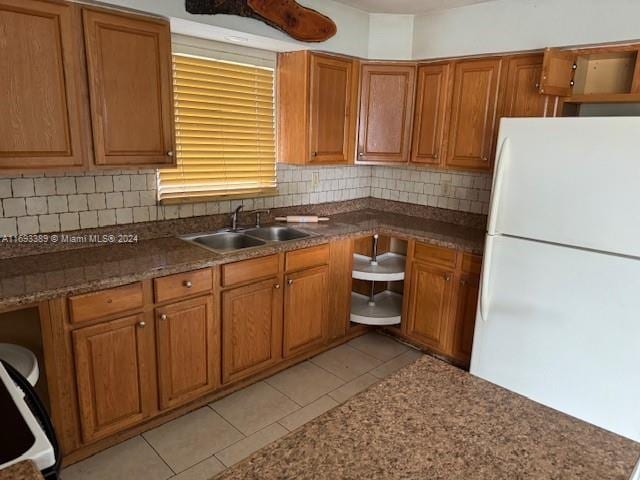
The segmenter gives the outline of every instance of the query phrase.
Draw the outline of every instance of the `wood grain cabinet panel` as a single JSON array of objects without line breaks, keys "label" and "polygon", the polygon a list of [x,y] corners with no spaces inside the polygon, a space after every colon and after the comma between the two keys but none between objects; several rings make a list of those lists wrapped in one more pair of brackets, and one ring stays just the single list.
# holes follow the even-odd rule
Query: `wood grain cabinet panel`
[{"label": "wood grain cabinet panel", "polygon": [[170,32],[168,23],[154,18],[115,13],[99,9],[83,8],[84,31],[96,165],[100,166],[147,165],[167,166],[175,163],[173,132],[173,121]]},{"label": "wood grain cabinet panel", "polygon": [[361,91],[358,142],[358,161],[368,162],[395,163],[405,163],[409,161],[410,154],[416,67],[411,65],[363,64],[361,72]]},{"label": "wood grain cabinet panel", "polygon": [[330,244],[329,269],[329,283],[331,286],[331,293],[329,297],[329,338],[334,339],[346,335],[350,319],[351,296],[352,286],[352,267],[354,247],[352,239],[333,240]]},{"label": "wood grain cabinet panel", "polygon": [[153,375],[153,328],[145,323],[143,314],[140,314],[73,331],[73,339],[80,418],[83,440],[88,443],[125,429],[140,422],[149,416],[155,407],[155,384],[152,379]]},{"label": "wood grain cabinet panel", "polygon": [[462,274],[458,282],[458,288],[456,296],[456,306],[454,322],[454,326],[452,350],[452,356],[464,364],[468,364],[471,357],[479,290],[480,277],[476,274]]},{"label": "wood grain cabinet panel", "polygon": [[83,60],[75,26],[79,12],[77,7],[69,3],[29,0],[0,0],[0,97],[4,109],[0,117],[0,170],[12,170],[45,169],[57,167],[79,167],[89,160],[91,150],[88,111],[84,102]]},{"label": "wood grain cabinet panel", "polygon": [[407,334],[421,343],[441,353],[447,354],[448,343],[449,319],[450,305],[452,296],[453,272],[445,269],[420,262],[413,262],[411,269],[407,330]]},{"label": "wood grain cabinet panel", "polygon": [[497,115],[498,91],[500,80],[502,58],[485,58],[460,61],[455,64],[454,80],[449,129],[449,136],[446,161],[446,167],[475,170],[491,170]]},{"label": "wood grain cabinet panel", "polygon": [[434,165],[440,165],[442,161],[442,151],[445,116],[450,94],[449,77],[450,63],[439,63],[419,66],[417,76],[417,86],[411,160],[416,163]]},{"label": "wood grain cabinet panel", "polygon": [[213,298],[209,295],[172,304],[156,310],[157,349],[160,409],[164,409],[180,405],[199,397],[212,390],[218,385],[220,363],[219,326],[214,313]]},{"label": "wood grain cabinet panel", "polygon": [[327,340],[328,316],[328,266],[322,266],[286,275],[285,282],[284,307],[284,331],[283,354],[285,358],[313,349],[323,344]]},{"label": "wood grain cabinet panel", "polygon": [[266,368],[277,362],[282,356],[282,289],[276,277],[245,286],[222,292],[222,346],[223,350],[222,367],[222,381],[226,383],[243,378]]},{"label": "wood grain cabinet panel", "polygon": [[539,82],[542,69],[543,55],[527,55],[514,57],[509,59],[507,65],[507,78],[505,88],[505,97],[504,108],[502,114],[503,117],[543,117],[546,113],[548,100],[547,96],[540,94],[539,89]]}]

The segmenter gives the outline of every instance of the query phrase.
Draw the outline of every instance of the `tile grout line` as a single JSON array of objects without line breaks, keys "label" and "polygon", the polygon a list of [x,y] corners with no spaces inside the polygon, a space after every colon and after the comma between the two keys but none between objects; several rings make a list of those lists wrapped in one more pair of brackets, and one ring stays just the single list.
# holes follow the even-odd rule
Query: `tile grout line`
[{"label": "tile grout line", "polygon": [[169,469],[169,470],[174,474],[167,478],[171,478],[178,474],[167,462],[151,443],[145,438],[143,434],[140,434],[140,436],[143,440],[156,454]]}]

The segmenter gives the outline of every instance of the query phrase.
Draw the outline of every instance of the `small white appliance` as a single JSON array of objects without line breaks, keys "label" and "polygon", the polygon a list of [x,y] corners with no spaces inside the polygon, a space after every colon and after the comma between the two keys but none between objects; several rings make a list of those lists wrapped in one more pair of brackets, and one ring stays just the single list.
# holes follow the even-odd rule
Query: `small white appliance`
[{"label": "small white appliance", "polygon": [[560,118],[503,119],[501,124],[485,250],[471,364],[471,373],[548,406],[634,440],[640,439],[640,117]]}]

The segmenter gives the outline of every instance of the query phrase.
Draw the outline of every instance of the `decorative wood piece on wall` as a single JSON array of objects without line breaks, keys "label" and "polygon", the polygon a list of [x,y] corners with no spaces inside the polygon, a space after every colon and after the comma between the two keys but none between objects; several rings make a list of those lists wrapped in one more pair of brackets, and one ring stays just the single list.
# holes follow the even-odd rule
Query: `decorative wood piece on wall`
[{"label": "decorative wood piece on wall", "polygon": [[300,5],[294,0],[186,0],[186,12],[193,14],[229,14],[258,19],[286,33],[296,40],[308,42],[321,42],[335,35],[337,28],[334,22],[326,16],[312,9]]}]

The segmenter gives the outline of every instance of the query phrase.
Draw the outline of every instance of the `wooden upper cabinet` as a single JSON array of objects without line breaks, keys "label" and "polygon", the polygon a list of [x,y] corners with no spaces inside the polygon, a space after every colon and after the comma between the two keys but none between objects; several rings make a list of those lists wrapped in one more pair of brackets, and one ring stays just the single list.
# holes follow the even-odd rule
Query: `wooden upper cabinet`
[{"label": "wooden upper cabinet", "polygon": [[567,96],[571,95],[573,84],[573,80],[576,58],[576,53],[572,51],[552,48],[547,48],[544,53],[544,56],[541,75],[539,83],[539,92],[546,95]]},{"label": "wooden upper cabinet", "polygon": [[47,2],[34,0],[0,0],[0,97],[4,108],[0,118],[0,170],[17,170],[80,167],[89,161],[91,152],[88,113],[84,99],[86,86],[83,79],[83,61],[79,33],[75,27],[79,13],[78,7],[71,4]]},{"label": "wooden upper cabinet", "polygon": [[150,415],[156,407],[155,402],[153,327],[145,323],[143,313],[100,324],[75,330],[73,336],[76,375],[82,436],[85,442],[93,441],[123,430],[140,422]]},{"label": "wooden upper cabinet", "polygon": [[279,161],[283,163],[298,164],[344,164],[352,162],[355,145],[355,138],[358,62],[353,59],[306,51],[279,53],[276,86],[278,93],[278,131]]},{"label": "wooden upper cabinet", "polygon": [[540,77],[542,69],[543,55],[527,55],[514,57],[509,59],[507,65],[507,78],[505,86],[505,95],[504,106],[502,116],[507,117],[542,117],[546,115],[548,101],[549,97],[540,93],[539,88]]},{"label": "wooden upper cabinet", "polygon": [[409,161],[410,154],[416,67],[411,65],[400,65],[369,63],[362,66],[357,160],[362,162],[397,163],[405,163]]},{"label": "wooden upper cabinet", "polygon": [[441,353],[448,354],[450,320],[450,305],[452,297],[453,271],[425,263],[414,261],[411,267],[409,300],[408,305],[408,320],[406,328],[407,335],[415,339],[421,343]]},{"label": "wooden upper cabinet", "polygon": [[455,65],[454,80],[446,164],[446,167],[475,170],[489,170],[491,167],[497,116],[498,92],[500,81],[502,58],[483,58],[459,61]]},{"label": "wooden upper cabinet", "polygon": [[328,333],[328,305],[329,301],[328,290],[328,267],[324,266],[304,270],[287,275],[285,281],[284,312],[284,331],[283,354],[285,358],[310,350],[321,345],[326,341]]},{"label": "wooden upper cabinet", "polygon": [[445,63],[418,66],[414,124],[413,131],[412,152],[411,161],[416,163],[438,165],[442,162],[442,153],[445,116],[450,93],[449,79],[450,63]]},{"label": "wooden upper cabinet", "polygon": [[310,163],[349,163],[350,159],[349,153],[353,151],[351,144],[353,140],[352,117],[353,61],[340,59],[322,55],[312,54],[311,58],[310,83],[310,124],[309,128],[310,142]]},{"label": "wooden upper cabinet", "polygon": [[282,358],[282,289],[278,279],[273,278],[222,292],[222,370],[223,384],[240,379],[267,368]]},{"label": "wooden upper cabinet", "polygon": [[209,295],[172,304],[156,309],[158,371],[160,408],[163,409],[180,405],[211,391],[220,383],[220,346],[219,342],[220,336],[218,318],[214,313],[212,296]]},{"label": "wooden upper cabinet", "polygon": [[170,31],[168,22],[153,18],[114,12],[100,9],[83,8],[83,19],[95,156],[95,163],[99,166],[167,166],[175,163],[173,132],[172,80]]}]

